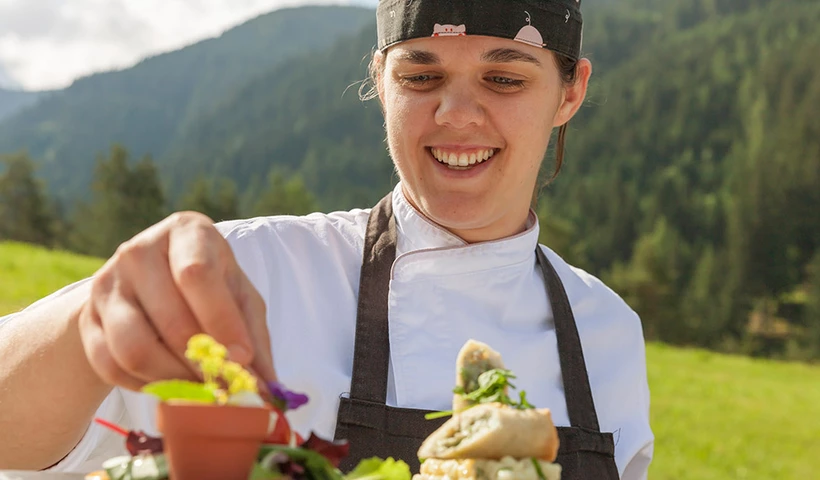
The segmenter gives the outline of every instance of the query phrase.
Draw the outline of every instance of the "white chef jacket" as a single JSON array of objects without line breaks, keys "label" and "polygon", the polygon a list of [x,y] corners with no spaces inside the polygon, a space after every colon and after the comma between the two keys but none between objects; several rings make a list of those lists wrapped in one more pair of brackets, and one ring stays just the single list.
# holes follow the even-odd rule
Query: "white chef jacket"
[{"label": "white chef jacket", "polygon": [[[551,309],[534,253],[540,231],[536,215],[531,211],[527,230],[510,238],[470,245],[426,219],[406,201],[398,184],[392,200],[397,229],[397,255],[391,273],[389,304],[390,357],[387,402],[391,406],[437,410],[450,410],[457,352],[469,338],[483,341],[502,354],[506,366],[518,376],[514,383],[536,407],[550,407],[556,426],[569,426]],[[294,429],[305,437],[312,431],[327,439],[333,438],[339,397],[349,393],[352,371],[359,276],[369,208],[346,212],[260,218],[219,223],[217,227],[230,244],[239,264],[265,301],[274,361],[280,380],[291,389],[309,394],[309,404],[287,414]],[[601,430],[614,433],[616,464],[623,480],[645,479],[653,453],[654,437],[649,424],[649,401],[643,333],[639,318],[615,293],[590,274],[567,264],[551,250],[541,245],[564,285],[577,323]],[[115,388],[101,405],[96,416],[158,436],[155,426],[155,400],[147,395]],[[122,438],[93,423],[75,449],[52,470],[86,472],[98,469],[105,459],[125,452]]]}]

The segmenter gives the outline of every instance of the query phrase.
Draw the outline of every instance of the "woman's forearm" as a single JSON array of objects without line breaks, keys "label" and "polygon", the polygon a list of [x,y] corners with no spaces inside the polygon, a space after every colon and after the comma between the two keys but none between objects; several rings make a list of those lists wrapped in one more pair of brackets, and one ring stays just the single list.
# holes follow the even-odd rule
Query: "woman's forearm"
[{"label": "woman's forearm", "polygon": [[41,469],[49,467],[64,457],[78,442],[87,428],[96,410],[112,388],[103,383],[91,368],[85,356],[77,324],[79,313],[89,295],[89,282],[18,315],[0,328],[0,429],[0,469]]}]

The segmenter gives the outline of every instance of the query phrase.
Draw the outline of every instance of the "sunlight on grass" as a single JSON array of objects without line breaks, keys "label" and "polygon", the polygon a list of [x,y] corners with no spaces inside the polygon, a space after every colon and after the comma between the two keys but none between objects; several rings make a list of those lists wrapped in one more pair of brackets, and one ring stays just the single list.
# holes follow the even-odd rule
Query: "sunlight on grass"
[{"label": "sunlight on grass", "polygon": [[651,418],[656,437],[656,452],[649,479],[802,479],[817,478],[820,471],[820,367],[716,354],[698,350],[677,349],[660,345],[648,345],[648,371],[652,397]]},{"label": "sunlight on grass", "polygon": [[[820,478],[820,366],[778,362],[649,344],[647,348],[649,379],[652,397],[652,424],[656,437],[655,457],[649,475],[651,480],[800,479]],[[60,288],[90,275],[103,264],[103,260],[47,250],[20,244],[0,242],[0,316],[15,311]]]},{"label": "sunlight on grass", "polygon": [[93,274],[104,263],[102,259],[87,257],[65,252],[53,251],[20,243],[8,242],[0,242],[0,316],[17,311],[39,299],[67,285]]}]

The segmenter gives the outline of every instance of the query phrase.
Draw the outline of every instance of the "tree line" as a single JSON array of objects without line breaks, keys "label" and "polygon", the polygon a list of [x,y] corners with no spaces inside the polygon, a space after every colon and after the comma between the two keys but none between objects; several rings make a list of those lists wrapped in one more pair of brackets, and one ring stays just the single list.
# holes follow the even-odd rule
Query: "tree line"
[{"label": "tree line", "polygon": [[63,249],[104,258],[113,254],[121,243],[175,211],[196,211],[206,215],[216,222],[235,218],[285,214],[302,215],[318,210],[317,201],[298,176],[287,177],[276,169],[271,171],[266,184],[251,195],[240,195],[233,181],[227,178],[212,179],[201,175],[191,181],[178,199],[173,202],[164,190],[157,168],[149,155],[133,162],[124,146],[114,143],[107,154],[96,157],[92,186],[89,197],[70,206],[50,197],[45,184],[37,176],[37,162],[25,151],[0,155],[0,240],[20,241],[55,249]]}]

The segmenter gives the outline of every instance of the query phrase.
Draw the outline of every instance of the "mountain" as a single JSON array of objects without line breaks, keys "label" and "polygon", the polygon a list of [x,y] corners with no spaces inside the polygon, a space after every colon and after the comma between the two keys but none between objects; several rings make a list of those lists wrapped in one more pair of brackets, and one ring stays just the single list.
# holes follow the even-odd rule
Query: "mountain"
[{"label": "mountain", "polygon": [[287,58],[304,55],[333,43],[339,35],[357,31],[372,18],[372,10],[352,7],[303,7],[280,10],[258,17],[213,38],[176,51],[149,58],[130,69],[93,75],[76,81],[70,87],[51,96],[34,106],[0,123],[0,151],[13,151],[25,148],[43,164],[43,175],[54,194],[64,198],[75,198],[87,189],[95,156],[108,149],[112,142],[120,142],[136,156],[162,156],[169,141],[193,120],[216,105],[222,96]]},{"label": "mountain", "polygon": [[[587,31],[587,47],[596,71],[587,103],[569,127],[565,167],[558,179],[541,193],[542,240],[572,262],[604,278],[641,314],[648,337],[729,350],[768,354],[785,351],[787,339],[800,352],[801,332],[815,328],[818,340],[814,355],[820,355],[820,322],[792,313],[786,323],[793,337],[756,337],[750,333],[748,321],[770,305],[806,303],[804,290],[820,283],[820,269],[815,272],[820,252],[820,126],[816,114],[820,99],[820,65],[813,60],[820,48],[820,4],[813,1],[744,2],[728,0],[647,5],[643,11],[635,0],[635,24],[617,8],[600,12],[609,28]],[[252,191],[271,169],[301,175],[326,210],[372,205],[396,179],[385,151],[378,103],[361,103],[356,96],[357,81],[365,77],[366,56],[373,44],[373,25],[321,55],[285,62],[236,91],[209,114],[199,117],[158,162],[173,180],[173,191],[198,172],[233,178],[243,191]]]},{"label": "mountain", "polygon": [[4,119],[12,116],[29,106],[34,104],[37,100],[47,94],[46,92],[31,92],[12,90],[7,90],[0,87],[0,123]]},{"label": "mountain", "polygon": [[[648,338],[727,351],[796,358],[820,358],[820,116],[820,64],[815,60],[820,49],[820,3],[811,0],[624,0],[591,5],[586,11],[585,50],[594,67],[588,100],[567,130],[565,165],[556,181],[540,192],[541,240],[572,263],[604,279],[640,314]],[[372,11],[364,11],[361,23],[305,55],[292,55],[264,65],[249,62],[253,76],[234,71],[232,79],[195,96],[202,73],[192,78],[188,70],[202,63],[172,61],[144,64],[122,73],[91,78],[94,89],[81,82],[0,124],[0,152],[27,146],[47,168],[41,170],[56,191],[77,196],[86,188],[94,153],[119,140],[136,156],[151,151],[173,200],[199,174],[230,178],[247,199],[255,199],[271,171],[300,176],[326,210],[372,205],[397,179],[385,148],[381,114],[377,101],[361,102],[356,94],[375,40]],[[158,71],[180,81],[161,83],[148,74]],[[213,43],[198,56],[209,56]]]},{"label": "mountain", "polygon": [[358,96],[359,84],[367,75],[368,54],[375,44],[375,24],[371,24],[356,35],[343,38],[327,51],[305,58],[294,58],[275,67],[238,90],[217,107],[191,124],[169,149],[169,155],[158,160],[170,177],[173,191],[179,191],[194,172],[230,177],[238,183],[240,191],[254,188],[270,169],[300,174],[323,202],[325,209],[346,208],[372,201],[374,191],[385,191],[390,188],[393,169],[384,145],[383,119],[377,102],[362,103]]}]

